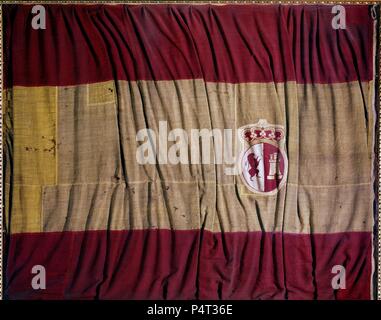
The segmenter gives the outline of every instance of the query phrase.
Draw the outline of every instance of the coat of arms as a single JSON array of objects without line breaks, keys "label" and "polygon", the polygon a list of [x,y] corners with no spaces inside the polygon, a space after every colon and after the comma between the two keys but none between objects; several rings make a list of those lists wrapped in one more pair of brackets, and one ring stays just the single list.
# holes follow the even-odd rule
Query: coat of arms
[{"label": "coat of arms", "polygon": [[240,128],[240,137],[243,141],[245,146],[241,154],[240,165],[241,178],[250,191],[261,194],[270,195],[277,193],[280,188],[284,185],[287,177],[288,162],[285,150],[285,134],[283,126],[270,124],[262,118],[258,123],[244,126]]}]

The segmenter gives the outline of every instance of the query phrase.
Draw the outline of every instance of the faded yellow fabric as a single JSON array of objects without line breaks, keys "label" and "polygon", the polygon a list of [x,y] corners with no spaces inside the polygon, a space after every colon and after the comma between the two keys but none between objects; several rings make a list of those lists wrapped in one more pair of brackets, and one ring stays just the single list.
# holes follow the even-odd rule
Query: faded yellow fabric
[{"label": "faded yellow fabric", "polygon": [[[42,220],[40,224],[43,231],[121,230],[159,228],[180,230],[199,229],[202,225],[207,230],[218,232],[278,231],[294,233],[318,233],[372,230],[372,165],[374,118],[372,107],[373,83],[312,84],[280,83],[243,83],[237,84],[205,83],[200,79],[169,81],[119,81],[57,88],[57,169],[56,182],[40,176],[34,183],[43,186],[41,205]],[[136,151],[141,143],[136,141],[136,133],[141,129],[151,128],[158,135],[160,121],[168,121],[167,135],[171,129],[182,128],[189,134],[191,129],[236,129],[245,125],[255,123],[264,118],[270,123],[284,126],[286,133],[286,149],[289,163],[287,183],[275,196],[265,196],[251,193],[237,176],[225,175],[226,164],[137,164]],[[13,232],[34,232],[37,228],[32,219],[11,220]],[[33,88],[17,88],[19,99],[12,99],[14,111],[23,110],[20,97],[32,96]],[[52,88],[41,89],[43,109],[51,111]],[[20,181],[32,181],[32,173],[23,171],[15,165]],[[27,199],[20,197],[13,199],[17,208],[26,208]],[[41,117],[35,109],[29,109],[35,119]],[[50,130],[53,112],[47,112]],[[47,160],[37,157],[38,165]],[[20,215],[12,208],[12,215]],[[168,149],[174,142],[167,142]],[[24,210],[21,215],[28,215]]]},{"label": "faded yellow fabric", "polygon": [[288,184],[277,193],[277,195],[269,196],[235,196],[240,191],[236,191],[237,185],[223,186],[218,186],[218,191],[216,204],[217,208],[212,227],[209,223],[207,229],[214,232],[234,232],[257,231],[297,233],[329,233],[349,231],[371,231],[373,227],[373,222],[370,215],[371,211],[372,195],[369,191],[372,185],[368,184],[351,186],[315,187]]},{"label": "faded yellow fabric", "polygon": [[371,182],[371,171],[373,148],[372,132],[374,128],[374,116],[371,102],[373,83],[350,82],[341,84],[298,85],[298,95],[300,120],[299,125],[299,183],[303,185],[345,185]]},{"label": "faded yellow fabric", "polygon": [[10,220],[11,225],[10,230],[11,233],[38,232],[43,231],[42,224],[42,213],[41,200],[42,186],[33,185],[14,185],[12,192],[12,210]]},{"label": "faded yellow fabric", "polygon": [[113,183],[57,186],[49,186],[45,188],[43,197],[44,231],[69,231],[100,230],[159,229],[187,230],[200,228],[199,205],[196,183],[182,183],[184,184],[155,182],[143,182],[145,183],[117,184]]},{"label": "faded yellow fabric", "polygon": [[13,145],[14,149],[13,158],[14,169],[13,176],[13,183],[17,185],[47,185],[56,183],[56,117],[57,89],[54,87],[45,87],[29,88],[17,87],[12,90],[13,132]]},{"label": "faded yellow fabric", "polygon": [[[8,148],[7,157],[12,163],[12,172],[8,169],[6,184],[11,186],[8,190],[7,198],[11,196],[11,200],[6,200],[11,210],[7,219],[11,233],[28,232],[41,232],[41,191],[43,185],[54,185],[56,181],[56,117],[57,89],[53,87],[26,88],[17,87],[7,91],[7,118],[6,127]],[[12,152],[12,161],[8,156]]]},{"label": "faded yellow fabric", "polygon": [[[162,81],[140,81],[136,82],[118,81],[118,96],[119,126],[121,141],[121,146],[125,159],[124,163],[125,169],[125,179],[132,182],[136,181],[157,180],[187,182],[185,181],[210,180],[215,180],[214,165],[200,165],[196,164],[184,165],[139,165],[136,160],[136,150],[140,143],[136,141],[136,134],[141,129],[150,128],[155,132],[158,140],[159,121],[168,121],[167,134],[171,129],[182,128],[188,132],[192,129],[203,128],[212,129],[208,104],[208,97],[204,82],[198,78],[190,80]],[[168,148],[174,143],[167,142]]]},{"label": "faded yellow fabric", "polygon": [[[86,88],[87,92],[87,97],[88,105],[100,105],[112,103],[115,103],[115,89],[114,82],[110,81],[108,82],[96,83],[89,85],[81,86]],[[76,88],[75,86],[71,88]]]},{"label": "faded yellow fabric", "polygon": [[113,82],[83,85],[58,88],[58,145],[57,149],[58,157],[58,184],[83,183],[114,182],[121,179],[121,157],[119,153],[119,139],[116,104]]},{"label": "faded yellow fabric", "polygon": [[[79,185],[51,186],[45,187],[43,195],[43,231],[117,230],[144,229],[158,229],[190,230],[200,229],[201,222],[199,200],[199,189],[196,183],[144,182],[146,183],[116,184],[112,183]],[[371,231],[373,226],[369,215],[372,196],[369,192],[370,185],[319,187],[307,187],[288,185],[275,196],[236,196],[240,194],[237,184],[217,185],[216,214],[208,217],[205,229],[214,232],[245,232],[258,231],[298,233],[319,233],[353,231]]]}]

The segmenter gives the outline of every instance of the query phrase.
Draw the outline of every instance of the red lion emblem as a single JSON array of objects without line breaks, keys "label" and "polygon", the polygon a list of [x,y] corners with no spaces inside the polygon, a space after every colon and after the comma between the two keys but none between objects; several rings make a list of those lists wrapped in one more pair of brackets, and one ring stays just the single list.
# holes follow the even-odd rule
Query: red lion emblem
[{"label": "red lion emblem", "polygon": [[258,160],[258,156],[257,158],[254,153],[252,153],[248,155],[247,159],[249,164],[249,168],[248,173],[249,171],[250,177],[251,179],[256,176],[257,176],[259,172],[258,168],[260,160]]}]

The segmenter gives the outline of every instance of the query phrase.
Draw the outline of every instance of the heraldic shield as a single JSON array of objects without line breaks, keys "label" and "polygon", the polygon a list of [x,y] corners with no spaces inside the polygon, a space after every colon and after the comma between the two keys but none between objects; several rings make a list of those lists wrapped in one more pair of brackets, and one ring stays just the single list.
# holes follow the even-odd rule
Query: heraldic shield
[{"label": "heraldic shield", "polygon": [[241,179],[250,191],[264,195],[272,195],[277,193],[284,185],[287,178],[288,162],[287,155],[285,149],[285,132],[283,126],[270,124],[262,118],[258,123],[245,126],[240,128],[240,137],[244,146],[239,160]]}]

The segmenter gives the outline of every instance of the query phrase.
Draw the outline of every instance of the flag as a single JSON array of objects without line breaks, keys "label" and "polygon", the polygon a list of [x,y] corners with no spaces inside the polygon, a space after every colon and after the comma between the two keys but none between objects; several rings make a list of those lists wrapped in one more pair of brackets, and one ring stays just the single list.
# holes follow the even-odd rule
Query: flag
[{"label": "flag", "polygon": [[[336,16],[330,5],[265,5],[249,4],[221,5],[163,4],[159,5],[44,5],[45,29],[32,28],[33,5],[3,5],[5,76],[4,104],[7,238],[5,283],[6,297],[10,299],[371,299],[373,269],[375,91],[374,87],[375,23],[368,5],[345,5],[345,27],[335,28],[332,21]],[[46,271],[46,289],[36,289],[31,285],[36,264]]]}]

